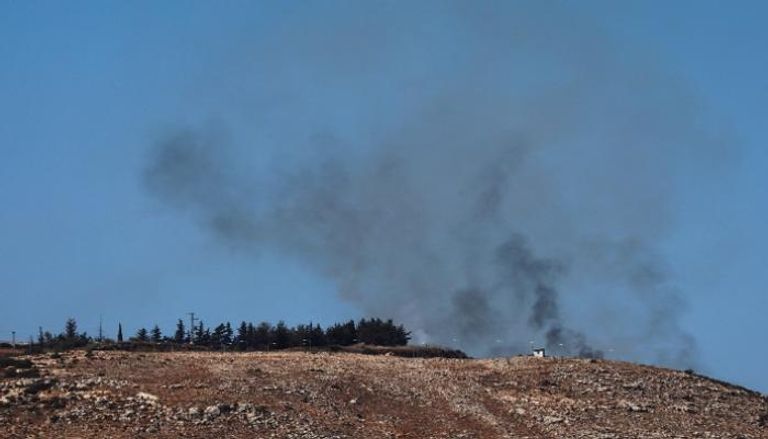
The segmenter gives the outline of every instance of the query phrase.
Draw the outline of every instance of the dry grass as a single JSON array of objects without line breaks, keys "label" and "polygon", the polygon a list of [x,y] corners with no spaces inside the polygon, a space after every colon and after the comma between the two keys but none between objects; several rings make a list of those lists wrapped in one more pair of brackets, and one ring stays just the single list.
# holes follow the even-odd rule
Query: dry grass
[{"label": "dry grass", "polygon": [[[56,408],[33,401],[0,407],[6,438],[40,434],[45,437],[192,437],[496,438],[519,437],[539,438],[710,437],[768,438],[768,430],[759,422],[768,412],[768,401],[752,392],[681,372],[617,362],[520,357],[489,360],[426,359],[334,353],[271,352],[267,353],[158,352],[154,353],[96,352],[88,359],[81,353],[66,353],[59,359],[40,356],[32,358],[43,374],[59,381],[50,391],[59,399],[68,398],[64,406]],[[186,416],[192,407],[204,408],[218,404],[234,410],[209,419]],[[158,403],[146,409],[135,400],[139,391],[157,396]],[[94,405],[95,394],[108,398],[113,405],[104,411]],[[96,378],[102,381],[79,391],[69,388]],[[119,418],[127,409],[137,412],[133,417]],[[39,393],[39,399],[51,398],[46,392]],[[240,414],[234,408],[249,407]],[[50,422],[52,414],[59,417],[55,423]]]}]

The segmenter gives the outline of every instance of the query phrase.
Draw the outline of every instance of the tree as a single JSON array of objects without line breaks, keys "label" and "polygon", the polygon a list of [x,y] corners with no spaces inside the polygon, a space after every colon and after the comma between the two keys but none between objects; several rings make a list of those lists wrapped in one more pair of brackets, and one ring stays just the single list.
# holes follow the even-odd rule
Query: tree
[{"label": "tree", "polygon": [[274,342],[273,336],[272,335],[273,329],[271,324],[267,322],[262,322],[255,328],[253,328],[252,346],[261,348],[262,349],[269,349]]},{"label": "tree", "polygon": [[208,346],[210,342],[211,337],[210,330],[206,329],[202,320],[201,320],[199,324],[195,329],[194,339],[194,343],[199,345]]},{"label": "tree", "polygon": [[245,321],[242,321],[237,331],[237,344],[240,350],[244,350],[248,347],[247,342],[248,326]]},{"label": "tree", "polygon": [[148,331],[144,328],[140,328],[137,332],[135,337],[136,341],[143,342],[148,342],[149,340]]},{"label": "tree", "polygon": [[222,339],[222,343],[227,345],[231,345],[233,342],[233,330],[231,326],[230,322],[226,322],[223,333]]},{"label": "tree", "polygon": [[185,343],[187,340],[186,329],[183,320],[179,319],[176,326],[176,330],[174,334],[174,342],[180,344]]},{"label": "tree", "polygon": [[122,343],[123,341],[123,336],[122,327],[121,323],[118,324],[117,341],[118,343]]},{"label": "tree", "polygon": [[224,336],[225,329],[225,325],[222,323],[216,327],[211,335],[210,340],[210,344],[216,347],[220,347],[222,345]]},{"label": "tree", "polygon": [[153,343],[160,343],[162,340],[162,333],[158,325],[156,323],[155,325],[151,331],[151,338],[150,338]]},{"label": "tree", "polygon": [[327,345],[327,340],[324,332],[320,325],[318,324],[314,326],[310,323],[310,331],[309,336],[310,342],[310,346],[323,346]]},{"label": "tree", "polygon": [[368,344],[388,346],[406,345],[410,337],[410,333],[406,331],[402,325],[396,326],[391,319],[385,322],[377,318],[373,318],[369,320],[361,319],[358,325],[358,330],[359,340],[364,343]]},{"label": "tree", "polygon": [[283,321],[279,321],[273,331],[273,338],[276,348],[281,349],[286,348],[291,346],[292,338],[292,331]]},{"label": "tree", "polygon": [[69,318],[66,322],[64,335],[66,339],[70,340],[74,340],[78,336],[77,331],[77,324],[74,318]]},{"label": "tree", "polygon": [[346,346],[357,343],[358,339],[357,329],[353,320],[351,320],[344,324],[337,323],[329,327],[326,331],[327,344]]}]

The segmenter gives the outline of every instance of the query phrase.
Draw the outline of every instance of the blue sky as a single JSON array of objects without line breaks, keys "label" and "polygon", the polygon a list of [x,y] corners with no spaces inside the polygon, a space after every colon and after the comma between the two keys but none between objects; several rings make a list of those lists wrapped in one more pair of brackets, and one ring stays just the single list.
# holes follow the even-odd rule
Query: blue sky
[{"label": "blue sky", "polygon": [[[448,4],[423,2],[406,11],[404,3],[391,2],[382,15],[342,2],[301,3],[267,2],[34,2],[0,1],[0,262],[0,340],[14,330],[24,338],[41,327],[58,330],[69,315],[77,318],[82,329],[94,334],[101,314],[109,333],[121,321],[128,332],[157,323],[170,330],[175,320],[194,310],[209,324],[225,320],[317,321],[323,323],[360,316],[363,310],[338,296],[334,282],[296,260],[267,251],[254,256],[220,244],[193,221],[148,195],[141,178],[150,146],[160,135],[189,126],[225,127],[236,144],[256,138],[246,155],[254,175],[295,162],[312,161],[316,153],[299,139],[332,136],[355,138],[392,127],[381,122],[402,105],[442,86],[439,76],[402,91],[389,77],[424,77],[455,62],[441,45],[462,44],[467,29],[460,14],[443,14]],[[768,306],[766,256],[768,161],[765,127],[768,92],[765,18],[768,9],[763,2],[604,2],[553,2],[552,9],[574,17],[618,54],[651,64],[695,96],[697,114],[710,131],[725,139],[722,156],[710,161],[703,178],[678,179],[680,197],[675,198],[674,225],[660,243],[688,306],[680,324],[697,338],[703,370],[712,375],[768,392],[765,310]],[[361,40],[324,41],[351,55],[335,67],[347,76],[335,77],[312,44],[282,54],[282,44],[325,23],[340,23],[361,34]],[[389,20],[396,26],[424,25],[424,41],[382,41],[365,26]],[[382,61],[366,49],[372,45],[388,52]],[[498,16],[515,13],[508,6]],[[552,38],[561,38],[555,25]],[[424,57],[435,47],[437,55]]]}]

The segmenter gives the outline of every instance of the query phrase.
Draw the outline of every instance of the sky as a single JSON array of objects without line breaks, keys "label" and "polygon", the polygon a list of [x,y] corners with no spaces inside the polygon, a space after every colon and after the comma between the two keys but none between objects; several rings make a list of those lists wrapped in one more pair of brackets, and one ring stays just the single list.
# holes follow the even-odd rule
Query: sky
[{"label": "sky", "polygon": [[[128,333],[156,323],[169,332],[177,319],[194,310],[206,323],[243,320],[329,323],[367,315],[371,305],[339,294],[339,281],[310,260],[271,246],[256,249],[221,240],[201,224],[198,205],[175,205],[147,188],[146,173],[157,143],[179,131],[198,130],[232,145],[234,161],[257,181],[324,159],[331,149],[351,163],[364,163],[374,139],[393,139],[393,132],[412,130],[410,109],[448,90],[455,94],[454,83],[492,84],[490,95],[556,89],[569,74],[582,75],[587,88],[602,93],[604,80],[589,67],[610,58],[620,76],[637,67],[653,72],[651,89],[659,98],[628,95],[639,102],[670,102],[650,127],[667,130],[662,121],[683,122],[706,134],[715,148],[677,148],[658,190],[646,192],[657,197],[673,185],[661,225],[633,224],[631,215],[617,217],[617,224],[580,214],[577,221],[639,228],[663,257],[683,303],[678,325],[697,340],[699,371],[768,393],[766,334],[768,239],[762,227],[768,222],[768,155],[766,131],[768,87],[764,2],[549,2],[542,9],[525,2],[501,3],[391,2],[223,2],[26,2],[0,1],[0,339],[33,335],[39,326],[58,332],[68,317],[76,317],[82,330],[94,335],[102,318],[107,335],[113,335],[119,321]],[[520,75],[508,77],[481,69],[472,61],[485,60],[487,70],[515,71],[493,55],[507,45],[518,47],[528,62]],[[614,122],[599,118],[603,110],[585,109],[595,125]],[[549,156],[553,169],[579,157]],[[484,109],[492,120],[508,107]],[[533,240],[539,249],[556,248],[543,240]],[[562,61],[567,72],[549,66]],[[663,146],[652,146],[653,154],[663,154]]]}]

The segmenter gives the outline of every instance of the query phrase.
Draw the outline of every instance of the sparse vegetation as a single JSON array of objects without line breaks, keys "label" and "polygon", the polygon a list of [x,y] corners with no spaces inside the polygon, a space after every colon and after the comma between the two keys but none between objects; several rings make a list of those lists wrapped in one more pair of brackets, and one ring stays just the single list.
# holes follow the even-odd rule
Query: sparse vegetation
[{"label": "sparse vegetation", "polygon": [[[70,350],[59,355],[32,355],[23,364],[7,362],[0,379],[0,437],[165,438],[301,438],[305,439],[452,438],[765,438],[768,419],[765,397],[755,392],[680,371],[602,360],[520,357],[472,360],[396,358],[392,355],[362,355],[327,352],[292,352],[300,347],[276,352],[143,352]],[[380,353],[407,352],[411,346],[383,347],[352,345],[336,349],[372,349]]]}]

